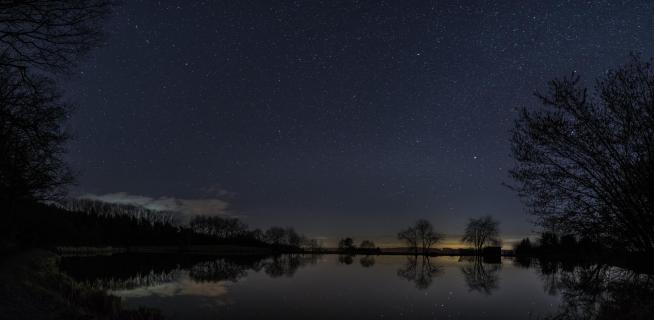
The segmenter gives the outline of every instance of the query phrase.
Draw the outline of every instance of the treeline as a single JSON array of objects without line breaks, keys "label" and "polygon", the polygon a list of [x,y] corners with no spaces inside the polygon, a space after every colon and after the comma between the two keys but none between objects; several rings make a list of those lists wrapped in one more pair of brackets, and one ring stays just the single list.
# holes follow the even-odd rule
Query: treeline
[{"label": "treeline", "polygon": [[0,235],[0,242],[6,245],[31,246],[113,246],[117,247],[140,246],[179,246],[202,245],[235,245],[267,248],[280,251],[320,251],[321,243],[315,239],[310,239],[291,228],[272,227],[265,231],[250,228],[237,218],[218,216],[198,216],[183,224],[170,213],[161,213],[136,206],[117,204],[110,204],[89,200],[78,200],[58,206],[32,202],[22,203],[16,206],[15,213],[9,216]]},{"label": "treeline", "polygon": [[347,237],[348,238],[343,238],[339,240],[338,244],[338,248],[339,252],[349,254],[377,254],[381,252],[380,248],[376,246],[374,242],[370,240],[362,240],[360,244],[357,246],[353,238]]},{"label": "treeline", "polygon": [[600,243],[587,237],[578,238],[574,235],[570,234],[559,235],[553,232],[543,232],[537,240],[533,242],[528,238],[524,238],[514,246],[514,252],[516,256],[522,256],[537,257],[541,256],[550,257],[560,257],[564,258],[584,256],[597,256],[609,254],[611,250]]},{"label": "treeline", "polygon": [[[460,249],[459,252],[466,255],[489,256],[501,256],[501,241],[499,237],[499,222],[490,216],[484,216],[477,218],[470,218],[463,233],[462,242],[472,246],[472,249]],[[432,254],[432,247],[444,238],[442,234],[436,231],[433,225],[427,220],[423,219],[419,219],[412,225],[398,232],[397,239],[405,243],[408,249],[415,255],[428,255]]]},{"label": "treeline", "polygon": [[250,243],[261,243],[278,248],[296,249],[300,248],[304,250],[313,251],[320,251],[323,245],[316,239],[311,239],[302,234],[298,233],[293,227],[283,227],[274,226],[264,231],[260,229],[252,229],[251,231],[247,225],[238,219],[233,217],[211,216],[196,216],[189,222],[188,227],[193,233],[210,237],[214,239],[229,240],[237,244]]}]

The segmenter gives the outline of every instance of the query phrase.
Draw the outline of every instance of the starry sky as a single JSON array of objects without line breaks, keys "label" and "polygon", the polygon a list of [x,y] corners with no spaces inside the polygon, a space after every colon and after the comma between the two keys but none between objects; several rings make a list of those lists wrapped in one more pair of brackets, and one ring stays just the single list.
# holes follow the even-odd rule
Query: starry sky
[{"label": "starry sky", "polygon": [[332,240],[342,236],[374,239],[383,244],[393,242],[397,230],[423,217],[453,239],[460,234],[468,218],[489,214],[500,220],[502,237],[509,240],[529,234],[535,230],[517,196],[501,183],[510,182],[507,171],[512,166],[508,138],[518,108],[537,104],[532,92],[545,89],[547,80],[577,72],[589,84],[608,69],[627,61],[630,51],[648,58],[654,56],[654,3],[645,1],[365,1],[126,1],[106,23],[107,43],[94,51],[82,62],[76,74],[62,79],[67,96],[78,106],[69,123],[76,139],[69,144],[68,160],[79,175],[72,195],[109,201],[175,209],[188,214],[227,214],[240,217],[251,226],[291,225],[310,236]]}]

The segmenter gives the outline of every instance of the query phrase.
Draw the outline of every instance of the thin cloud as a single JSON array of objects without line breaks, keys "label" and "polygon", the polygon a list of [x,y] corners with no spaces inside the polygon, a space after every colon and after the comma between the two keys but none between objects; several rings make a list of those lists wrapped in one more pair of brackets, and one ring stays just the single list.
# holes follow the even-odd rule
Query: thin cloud
[{"label": "thin cloud", "polygon": [[202,215],[206,216],[219,215],[230,215],[228,202],[222,199],[216,198],[188,199],[183,199],[172,197],[151,197],[140,195],[134,195],[123,192],[116,192],[107,194],[99,195],[87,193],[77,198],[116,204],[132,205],[142,207],[150,210],[157,211],[175,212],[187,217]]}]

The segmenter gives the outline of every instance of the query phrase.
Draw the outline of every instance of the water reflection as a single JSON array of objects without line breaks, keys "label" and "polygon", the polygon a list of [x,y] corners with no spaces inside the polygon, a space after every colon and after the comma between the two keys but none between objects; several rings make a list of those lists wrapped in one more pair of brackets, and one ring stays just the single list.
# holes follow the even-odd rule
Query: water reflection
[{"label": "water reflection", "polygon": [[350,265],[353,263],[354,259],[354,255],[348,254],[342,254],[338,256],[338,262],[341,264]]},{"label": "water reflection", "polygon": [[79,282],[89,287],[111,290],[125,290],[171,282],[178,279],[183,270],[187,270],[202,262],[207,261],[208,257],[199,255],[187,256],[181,256],[173,254],[164,255],[146,254],[120,254],[111,256],[69,257],[61,259],[61,267],[69,274]]},{"label": "water reflection", "polygon": [[485,263],[481,257],[474,257],[461,257],[459,261],[464,262],[460,269],[464,276],[466,284],[469,290],[479,292],[488,295],[499,288],[499,272],[501,268],[501,263]]},{"label": "water reflection", "polygon": [[442,268],[432,263],[432,258],[425,256],[407,256],[405,265],[397,270],[397,275],[406,280],[413,282],[416,288],[423,290],[429,288],[433,281],[433,279],[443,273]]},{"label": "water reflection", "polygon": [[262,263],[264,272],[269,276],[273,278],[282,277],[282,276],[291,277],[295,274],[298,269],[310,265],[315,265],[320,255],[289,254],[279,255],[275,256],[270,260],[266,260]]},{"label": "water reflection", "polygon": [[175,281],[185,277],[190,281],[201,283],[221,282],[225,281],[236,282],[247,275],[250,270],[257,272],[262,270],[271,278],[284,277],[292,277],[299,268],[316,263],[320,255],[291,254],[270,256],[246,255],[239,256],[213,257],[191,255],[182,257],[173,255],[142,254],[138,255],[125,254],[112,257],[106,256],[75,258],[65,258],[62,263],[62,268],[76,280],[92,287],[116,291],[133,289],[147,286],[151,287]]},{"label": "water reflection", "polygon": [[[228,256],[122,255],[107,257],[63,258],[62,267],[77,280],[96,287],[106,289],[138,305],[143,302],[148,306],[166,309],[185,317],[191,309],[206,306],[219,313],[227,312],[224,306],[229,306],[232,318],[260,317],[247,311],[265,307],[270,312],[279,312],[276,316],[294,319],[293,315],[283,314],[285,300],[292,304],[285,308],[308,308],[302,312],[310,312],[323,307],[323,301],[333,306],[332,313],[323,315],[338,317],[341,306],[345,309],[353,302],[372,307],[367,311],[362,309],[360,316],[364,318],[375,318],[380,313],[378,308],[386,308],[385,313],[398,311],[397,318],[406,314],[407,310],[416,310],[415,319],[435,315],[445,318],[452,314],[467,318],[475,318],[477,309],[492,312],[492,317],[520,319],[526,313],[542,320],[546,315],[551,319],[647,319],[654,311],[654,276],[600,264],[530,259],[503,259],[501,263],[491,263],[475,257],[452,257],[347,255],[329,256],[291,254],[272,256]],[[320,299],[307,301],[306,289],[320,287]],[[358,261],[359,268],[338,268],[339,264],[351,265]],[[400,285],[403,280],[412,282],[414,288]],[[473,297],[479,293],[487,297],[482,300]],[[207,318],[199,313],[188,318]],[[381,288],[372,293],[370,287]],[[305,267],[309,272],[297,272]],[[440,311],[432,310],[433,306],[438,306]],[[540,301],[536,308],[533,301]],[[411,296],[414,300],[402,300]],[[469,308],[471,302],[476,308]]]},{"label": "water reflection", "polygon": [[376,262],[375,257],[370,255],[366,255],[366,256],[361,257],[359,261],[361,266],[365,268],[369,268],[374,266]]},{"label": "water reflection", "polygon": [[[580,265],[563,268],[561,263],[550,262],[546,264],[541,264],[541,270],[545,278],[545,287],[547,291],[560,293],[562,300],[559,312],[551,319],[650,319],[654,312],[654,276],[650,274],[644,274],[612,266],[598,264],[592,265]],[[556,268],[561,268],[561,272],[553,272],[553,264],[557,264]]]},{"label": "water reflection", "polygon": [[232,260],[222,259],[217,259],[215,260],[207,261],[199,263],[189,269],[189,275],[191,279],[197,282],[209,282],[230,281],[235,282],[247,275],[247,271],[251,268],[257,268],[258,261],[250,265],[246,264],[240,264],[236,263]]}]

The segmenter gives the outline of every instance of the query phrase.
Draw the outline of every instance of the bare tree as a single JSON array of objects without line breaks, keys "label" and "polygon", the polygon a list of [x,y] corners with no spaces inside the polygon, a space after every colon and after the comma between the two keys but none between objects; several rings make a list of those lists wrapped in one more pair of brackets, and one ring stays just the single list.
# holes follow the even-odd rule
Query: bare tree
[{"label": "bare tree", "polygon": [[517,164],[510,173],[517,183],[513,187],[524,198],[532,213],[536,215],[541,225],[577,235],[593,235],[608,244],[643,253],[654,253],[654,151],[654,69],[650,63],[643,63],[635,55],[630,62],[616,70],[609,71],[597,81],[594,93],[589,94],[576,75],[550,81],[548,94],[536,94],[542,104],[542,108],[524,109],[516,122],[512,138],[512,152]]},{"label": "bare tree", "polygon": [[323,247],[322,242],[318,239],[312,238],[302,237],[301,246],[306,250],[313,252],[317,252],[322,251]]},{"label": "bare tree", "polygon": [[412,226],[398,233],[398,239],[404,241],[410,249],[411,248],[417,255],[419,246],[421,249],[423,254],[428,254],[429,249],[443,237],[440,234],[434,231],[433,225],[428,221],[424,219],[420,219]]},{"label": "bare tree", "polygon": [[470,219],[466,227],[462,241],[473,245],[478,255],[481,254],[484,245],[488,243],[494,243],[498,241],[499,229],[498,230],[499,223],[490,216],[485,216],[477,219],[473,218]]},{"label": "bare tree", "polygon": [[59,198],[63,193],[62,187],[72,182],[72,175],[61,158],[68,136],[62,127],[70,108],[63,101],[53,82],[45,77],[44,72],[64,72],[73,67],[81,56],[100,41],[102,33],[101,22],[108,13],[112,4],[111,0],[25,0],[25,1],[0,1],[0,155],[0,198],[3,206],[9,206],[9,213],[14,203],[25,200],[49,200]]},{"label": "bare tree", "polygon": [[433,245],[437,243],[442,237],[439,233],[435,232],[432,224],[428,221],[424,219],[419,219],[415,224],[415,228],[417,232],[418,237],[420,240],[422,246],[422,250],[423,254],[427,254]]},{"label": "bare tree", "polygon": [[43,77],[33,76],[28,86],[23,77],[0,64],[0,155],[0,197],[3,205],[10,205],[14,202],[29,200],[52,200],[61,197],[60,187],[72,181],[72,175],[63,160],[64,146],[68,136],[61,124],[68,115],[69,107],[62,99],[53,82]]},{"label": "bare tree", "polygon": [[21,70],[32,68],[49,71],[62,72],[68,71],[90,49],[99,44],[103,38],[101,24],[103,20],[110,12],[113,2],[109,0],[24,0],[22,1],[1,1],[0,6],[0,65]]},{"label": "bare tree", "polygon": [[359,248],[362,249],[367,250],[371,250],[376,248],[376,246],[374,242],[369,240],[364,240],[360,243]]},{"label": "bare tree", "polygon": [[419,240],[418,233],[415,227],[408,227],[408,228],[399,232],[397,236],[399,240],[404,241],[409,249],[411,249],[414,253],[416,256],[418,253],[418,242]]},{"label": "bare tree", "polygon": [[285,241],[287,245],[295,247],[300,247],[302,237],[301,235],[297,233],[295,229],[291,227],[287,227],[285,230]]},{"label": "bare tree", "polygon": [[191,229],[198,233],[210,235],[220,239],[234,239],[246,235],[247,231],[247,225],[236,218],[216,216],[196,216],[189,223]]},{"label": "bare tree", "polygon": [[352,238],[348,237],[339,240],[338,247],[340,251],[352,251],[356,249],[356,246],[354,245],[354,241]]},{"label": "bare tree", "polygon": [[264,233],[264,237],[268,243],[272,244],[273,245],[278,245],[283,244],[286,233],[284,229],[285,228],[277,227],[271,227]]}]

